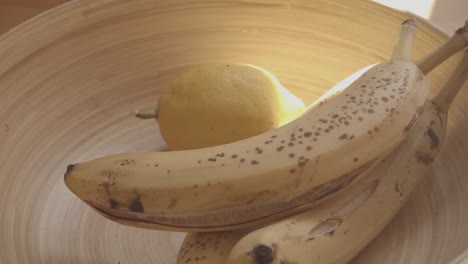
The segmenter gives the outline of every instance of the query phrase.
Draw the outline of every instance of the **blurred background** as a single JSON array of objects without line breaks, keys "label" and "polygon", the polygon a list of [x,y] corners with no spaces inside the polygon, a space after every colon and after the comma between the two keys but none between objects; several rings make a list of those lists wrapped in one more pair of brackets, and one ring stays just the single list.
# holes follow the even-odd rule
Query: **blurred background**
[{"label": "blurred background", "polygon": [[[394,8],[402,10],[406,10],[431,21],[442,30],[448,33],[454,30],[466,20],[468,19],[468,0],[373,0],[375,1]],[[38,14],[56,6],[71,0],[0,0],[0,34],[4,33],[16,25]],[[95,0],[98,1],[113,1],[111,0]]]}]

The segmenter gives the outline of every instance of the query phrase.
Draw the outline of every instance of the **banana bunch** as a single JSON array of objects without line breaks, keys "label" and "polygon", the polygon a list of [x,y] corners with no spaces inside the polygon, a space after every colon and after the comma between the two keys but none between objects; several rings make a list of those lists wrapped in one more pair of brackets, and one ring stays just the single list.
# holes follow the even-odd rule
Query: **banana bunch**
[{"label": "banana bunch", "polygon": [[[468,78],[468,49],[466,49],[463,57],[445,85],[422,108],[420,117],[409,130],[407,138],[363,178],[351,187],[312,209],[257,228],[220,232],[190,233],[185,237],[176,263],[185,263],[190,259],[204,258],[200,263],[209,264],[222,263],[235,264],[304,263],[346,263],[350,261],[383,230],[409,198],[413,190],[425,176],[436,158],[445,140],[448,115],[448,110],[456,95]],[[417,63],[420,68],[427,72],[435,67],[448,57],[468,46],[468,22],[464,27],[457,31],[444,46]],[[190,247],[195,241],[197,245],[208,245],[208,248]],[[215,241],[216,249],[209,247]],[[334,93],[330,92],[323,99]]]},{"label": "banana bunch", "polygon": [[[189,233],[181,249],[178,264],[194,260],[204,263],[339,263],[347,261],[379,233],[402,205],[421,176],[434,160],[445,137],[446,116],[449,106],[466,77],[466,58],[446,86],[433,98],[429,98],[430,90],[425,75],[448,58],[468,45],[468,24],[456,32],[445,45],[415,64],[409,59],[417,28],[415,18],[402,23],[400,34],[390,60],[369,66],[340,82],[296,119],[285,125],[256,136],[224,145],[199,149],[150,153],[125,153],[107,156],[81,163],[69,165],[64,178],[66,186],[79,198],[102,215],[115,222],[136,227],[174,231],[205,232],[210,233]],[[341,253],[330,252],[340,245]]]},{"label": "banana bunch", "polygon": [[311,207],[346,188],[376,165],[407,137],[409,129],[418,118],[429,94],[429,88],[423,72],[409,58],[415,27],[414,19],[404,23],[402,32],[390,61],[380,63],[371,68],[347,87],[345,91],[313,105],[294,121],[270,131],[253,137],[227,144],[207,148],[178,151],[142,153],[122,153],[68,166],[64,181],[72,192],[86,203],[103,215],[114,221],[131,226],[177,231],[211,231],[242,228],[255,225],[288,216]]}]

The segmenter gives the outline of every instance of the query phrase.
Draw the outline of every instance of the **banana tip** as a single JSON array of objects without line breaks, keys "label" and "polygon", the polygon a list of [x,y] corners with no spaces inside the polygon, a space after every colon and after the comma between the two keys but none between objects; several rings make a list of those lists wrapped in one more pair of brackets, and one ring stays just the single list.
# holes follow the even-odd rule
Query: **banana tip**
[{"label": "banana tip", "polygon": [[418,27],[417,19],[414,17],[411,18],[403,21],[402,25],[410,25],[416,27]]},{"label": "banana tip", "polygon": [[64,175],[65,180],[66,179],[68,175],[72,172],[74,168],[77,164],[70,164],[69,166],[68,164],[66,171]]}]

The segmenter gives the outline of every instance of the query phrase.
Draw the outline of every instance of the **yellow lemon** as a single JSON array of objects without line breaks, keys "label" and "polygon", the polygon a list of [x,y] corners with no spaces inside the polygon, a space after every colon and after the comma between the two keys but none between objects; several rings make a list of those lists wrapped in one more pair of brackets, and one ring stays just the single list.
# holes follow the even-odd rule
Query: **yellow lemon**
[{"label": "yellow lemon", "polygon": [[162,136],[171,150],[193,149],[225,144],[257,135],[278,127],[291,121],[300,115],[305,109],[304,103],[285,88],[280,83],[273,75],[260,67],[244,64],[207,64],[192,68],[174,80],[167,89],[162,92],[160,97],[157,116]]}]

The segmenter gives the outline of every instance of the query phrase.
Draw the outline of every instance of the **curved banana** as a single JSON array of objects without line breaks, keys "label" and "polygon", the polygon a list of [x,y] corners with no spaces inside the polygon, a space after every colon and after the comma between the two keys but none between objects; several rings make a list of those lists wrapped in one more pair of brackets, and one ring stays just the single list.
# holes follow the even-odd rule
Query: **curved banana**
[{"label": "curved banana", "polygon": [[[424,74],[413,62],[402,60],[392,60],[374,66],[339,94],[312,107],[296,120],[264,134],[236,142],[219,146],[194,150],[150,153],[127,153],[108,156],[69,166],[65,175],[65,183],[72,192],[89,205],[108,218],[123,224],[145,228],[184,231],[208,231],[234,229],[285,216],[310,207],[342,190],[378,163],[406,137],[408,128],[417,119],[429,93]],[[408,58],[415,32],[415,20],[408,20],[402,27],[402,32],[393,54],[393,58]]]},{"label": "curved banana", "polygon": [[238,241],[232,250],[226,262],[219,263],[238,264],[282,264],[286,263],[305,264],[317,264],[346,263],[350,261],[369,243],[380,233],[406,202],[415,186],[417,186],[427,173],[438,154],[445,138],[448,110],[452,101],[468,77],[468,50],[466,50],[462,60],[448,81],[441,90],[429,103],[424,106],[421,116],[410,130],[409,135],[398,148],[393,151],[387,158],[358,183],[324,203],[306,212],[285,219],[250,233]]}]

